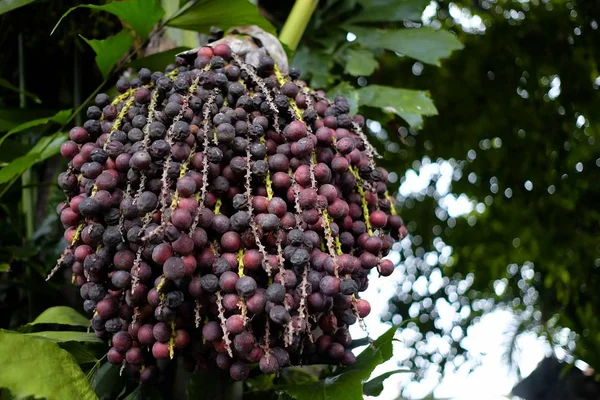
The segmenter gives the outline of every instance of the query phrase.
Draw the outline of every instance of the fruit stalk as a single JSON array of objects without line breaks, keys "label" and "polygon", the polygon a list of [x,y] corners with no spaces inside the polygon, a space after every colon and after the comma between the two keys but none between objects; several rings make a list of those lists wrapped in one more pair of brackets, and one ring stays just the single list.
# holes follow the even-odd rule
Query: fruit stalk
[{"label": "fruit stalk", "polygon": [[284,44],[292,51],[295,51],[315,9],[318,3],[318,0],[296,0],[294,5],[280,33],[279,39]]}]

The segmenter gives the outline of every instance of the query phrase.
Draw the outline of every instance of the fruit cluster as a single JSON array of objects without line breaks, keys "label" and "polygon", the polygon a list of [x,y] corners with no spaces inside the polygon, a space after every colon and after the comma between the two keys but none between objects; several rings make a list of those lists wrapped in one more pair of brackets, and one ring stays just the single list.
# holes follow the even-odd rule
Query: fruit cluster
[{"label": "fruit cluster", "polygon": [[401,218],[395,214],[386,190],[388,172],[374,165],[375,152],[363,132],[364,118],[349,115],[350,106],[342,96],[330,102],[322,92],[309,89],[293,68],[285,77],[271,58],[263,53],[257,67],[249,65],[225,43],[199,49],[191,59],[181,57],[163,73],[142,69],[134,79],[121,78],[115,86],[120,93],[114,100],[101,93],[87,110],[88,121],[70,131],[70,140],[62,145],[61,154],[70,160],[67,171],[59,175],[58,183],[69,199],[57,208],[69,244],[53,271],[64,265],[72,269],[74,283],[79,284],[85,311],[92,316],[91,327],[98,337],[110,340],[109,362],[124,365],[140,381],[150,381],[177,356],[183,357],[184,365],[195,369],[217,364],[235,379],[247,379],[250,364],[256,363],[267,374],[291,364],[323,362],[349,364],[354,363],[348,327],[369,314],[370,304],[358,295],[367,288],[369,270],[376,269],[384,277],[393,273],[394,265],[385,258],[395,240],[407,234]]}]

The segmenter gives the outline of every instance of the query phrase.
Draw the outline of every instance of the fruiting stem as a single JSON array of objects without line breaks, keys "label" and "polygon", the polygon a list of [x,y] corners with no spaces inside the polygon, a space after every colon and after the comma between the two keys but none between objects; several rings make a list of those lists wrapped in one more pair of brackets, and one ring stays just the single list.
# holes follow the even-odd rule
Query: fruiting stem
[{"label": "fruiting stem", "polygon": [[318,3],[318,0],[296,0],[294,5],[281,31],[279,38],[281,42],[287,46],[290,50],[295,51],[316,7]]}]

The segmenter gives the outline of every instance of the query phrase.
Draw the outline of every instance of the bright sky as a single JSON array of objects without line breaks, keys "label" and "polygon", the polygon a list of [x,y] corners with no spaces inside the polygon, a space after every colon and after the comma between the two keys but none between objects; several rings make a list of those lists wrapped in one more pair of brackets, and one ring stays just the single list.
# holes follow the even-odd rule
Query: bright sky
[{"label": "bright sky", "polygon": [[[469,365],[464,364],[454,373],[444,375],[440,385],[436,387],[439,377],[436,373],[432,373],[420,383],[411,382],[411,374],[397,374],[388,379],[384,385],[384,390],[378,399],[396,399],[401,390],[406,389],[408,397],[416,399],[427,396],[434,387],[436,398],[459,400],[488,400],[509,399],[508,395],[518,379],[516,373],[509,371],[507,360],[503,358],[506,351],[507,334],[513,329],[515,321],[510,312],[499,310],[484,317],[467,331],[463,344],[479,365],[469,374]],[[457,195],[450,192],[450,182],[457,177],[455,168],[447,161],[436,163],[425,159],[413,166],[418,170],[408,170],[402,179],[399,192],[404,197],[424,195],[433,177],[438,176],[436,190],[441,196],[439,201],[440,209],[453,219],[474,210],[482,213],[486,206],[471,201],[464,195]],[[394,250],[388,257],[400,265],[390,277],[378,277],[375,271],[370,277],[369,289],[362,296],[372,304],[372,312],[365,321],[369,335],[374,339],[387,330],[389,326],[381,322],[381,316],[388,311],[388,301],[404,283],[408,283],[404,278],[406,269],[402,265],[401,254]],[[550,351],[549,343],[533,334],[526,334],[519,337],[517,344],[520,349],[517,360],[521,375],[526,377]],[[407,358],[408,350],[399,342],[395,342],[394,358],[374,370],[373,377],[397,368],[400,361]],[[448,303],[442,302],[436,304],[440,319],[441,326],[451,326],[456,312]],[[443,257],[451,258],[451,248],[446,246],[440,250],[440,257],[436,256],[431,260],[434,265]],[[429,285],[442,285],[443,279],[441,274],[432,274],[429,280]],[[365,336],[356,324],[351,330],[354,337]],[[405,330],[396,335],[400,342],[405,335],[411,335],[411,330]],[[395,246],[396,250],[409,245],[407,238],[405,243]],[[380,126],[369,126],[376,133]],[[418,283],[413,283],[413,290],[418,291]],[[436,345],[448,347],[446,343],[441,342]],[[416,315],[410,315],[403,318],[410,318]]]},{"label": "bright sky", "polygon": [[[469,374],[470,365],[463,363],[455,373],[445,373],[438,386],[439,375],[434,371],[419,383],[413,382],[410,374],[397,374],[385,381],[384,390],[378,399],[397,399],[402,389],[410,399],[418,399],[427,395],[435,388],[434,394],[438,399],[467,400],[490,400],[509,399],[509,393],[518,380],[517,374],[509,369],[506,358],[507,341],[516,321],[509,311],[498,310],[487,315],[469,329],[462,343],[478,366]],[[453,225],[453,220],[471,212],[482,213],[492,204],[492,198],[480,199],[481,203],[473,202],[464,194],[451,193],[451,181],[461,178],[461,169],[455,167],[459,162],[452,160],[436,162],[426,159],[413,162],[413,167],[401,178],[394,173],[390,173],[390,183],[400,182],[399,195],[405,198],[419,199],[431,195],[430,183],[436,176],[435,193],[439,196],[438,207],[435,211],[442,225]],[[382,315],[388,312],[388,302],[405,284],[418,294],[420,290],[434,292],[432,286],[443,287],[443,278],[439,270],[432,272],[428,280],[411,282],[405,279],[407,274],[399,250],[411,248],[410,240],[396,244],[393,251],[388,257],[399,265],[390,277],[378,277],[376,271],[371,274],[368,290],[361,296],[371,302],[372,312],[365,320],[368,334],[375,339],[390,327],[381,322]],[[517,364],[522,377],[528,376],[542,359],[551,353],[550,344],[533,334],[521,334],[517,341]],[[486,28],[481,17],[450,2],[449,7],[450,15],[464,30],[473,34],[483,34]],[[409,329],[403,329],[395,336],[400,342],[394,342],[394,358],[374,370],[373,377],[398,368],[398,363],[408,357],[408,349],[402,345],[402,340],[415,333]],[[428,265],[435,266],[439,263],[452,264],[452,249],[440,240],[435,245],[437,252],[426,253],[423,258]],[[448,302],[437,302],[436,307],[440,326],[451,328],[456,312]],[[436,29],[442,25],[436,19],[436,3],[432,2],[424,11],[422,18],[424,24]],[[380,139],[385,141],[388,136],[377,121],[368,121],[370,130]],[[356,324],[350,328],[354,338],[362,337],[366,334]],[[502,147],[501,138],[492,138],[485,146]],[[519,19],[524,17],[512,9],[506,18]],[[474,149],[464,156],[467,161],[472,161],[477,155]],[[448,344],[440,339],[435,345],[447,352]],[[420,74],[424,66],[416,61],[417,71],[413,68],[414,74]],[[398,147],[389,141],[387,148],[391,151],[398,151]],[[476,216],[470,215],[467,220],[472,226],[476,221]],[[478,177],[472,174],[466,177],[473,184]],[[357,37],[349,31],[347,41],[352,41]],[[552,87],[560,92],[560,80]],[[414,315],[402,316],[404,320],[418,315],[415,309]],[[490,182],[490,190],[495,193],[494,188],[495,182]],[[496,288],[500,295],[502,282]],[[505,194],[508,198],[512,193]]]}]

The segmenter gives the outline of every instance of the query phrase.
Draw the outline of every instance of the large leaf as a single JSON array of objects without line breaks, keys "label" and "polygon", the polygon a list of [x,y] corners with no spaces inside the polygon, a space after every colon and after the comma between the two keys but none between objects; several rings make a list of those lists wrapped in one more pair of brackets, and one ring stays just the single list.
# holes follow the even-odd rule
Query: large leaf
[{"label": "large leaf", "polygon": [[110,73],[117,63],[119,62],[134,43],[134,38],[128,30],[124,29],[116,35],[111,36],[104,40],[88,39],[80,35],[92,48],[96,54],[96,62],[105,80],[109,78]]},{"label": "large leaf", "polygon": [[370,345],[362,352],[361,352],[357,358],[357,362],[350,367],[348,367],[352,370],[356,369],[361,370],[369,370],[369,375],[377,365],[390,359],[393,355],[393,339],[398,327],[394,325],[390,328]]},{"label": "large leaf", "polygon": [[186,7],[184,7],[173,17],[166,24],[170,26],[209,34],[211,26],[217,26],[221,29],[226,30],[234,26],[255,25],[270,33],[275,33],[276,31],[272,24],[260,14],[257,7],[247,0],[229,0],[225,3],[221,0],[199,0]]},{"label": "large leaf", "polygon": [[125,377],[121,377],[119,371],[121,366],[112,364],[110,362],[106,362],[100,366],[90,380],[92,386],[99,400],[111,400],[116,399],[125,387],[126,381]]},{"label": "large leaf", "polygon": [[32,119],[45,117],[56,112],[56,110],[44,109],[41,110],[35,109],[5,108],[0,108],[0,132],[6,132],[21,124],[31,120]]},{"label": "large leaf", "polygon": [[421,115],[430,116],[437,115],[437,110],[429,97],[427,92],[409,89],[399,89],[385,86],[375,85],[368,85],[368,86],[358,89],[359,103],[362,106],[376,107],[395,114],[406,120],[412,127],[419,128],[422,123]]},{"label": "large leaf", "polygon": [[158,53],[150,55],[145,57],[139,58],[131,62],[128,66],[135,69],[147,68],[153,71],[159,71],[164,70],[167,65],[173,63],[177,54],[189,49],[188,47],[176,47],[176,48]]},{"label": "large leaf", "polygon": [[31,3],[35,1],[36,0],[3,0],[1,1],[0,2],[0,15],[4,14],[17,8],[22,7]]},{"label": "large leaf", "polygon": [[400,53],[428,64],[439,66],[441,58],[447,58],[455,50],[459,50],[464,47],[460,41],[450,32],[443,30],[436,30],[426,27],[407,29],[392,30],[369,28],[354,26],[347,26],[346,28],[357,36],[357,39],[363,46],[375,48],[383,48]]},{"label": "large leaf", "polygon": [[347,82],[342,82],[327,91],[330,97],[330,98],[334,99],[337,95],[346,97],[350,107],[350,114],[356,114],[358,110],[359,100],[359,94],[356,88],[351,85]]},{"label": "large leaf", "polygon": [[50,122],[54,122],[58,124],[62,125],[66,124],[68,120],[72,113],[71,109],[67,110],[62,110],[53,116],[36,119],[31,120],[21,124],[13,128],[6,134],[0,139],[0,144],[1,146],[5,139],[14,134],[36,126],[48,124]]},{"label": "large leaf", "polygon": [[[105,352],[107,350],[102,346],[91,346],[88,344],[77,342],[63,342],[58,345],[63,349],[69,352],[75,359],[78,364],[87,364],[100,362],[97,356],[101,351]],[[94,351],[95,348],[98,351]]]},{"label": "large leaf", "polygon": [[0,331],[0,387],[8,389],[16,397],[25,397],[29,396],[51,400],[77,399],[82,400],[93,400],[97,399],[85,376],[71,355],[53,342],[26,335],[4,331]]},{"label": "large leaf", "polygon": [[327,87],[331,78],[329,70],[332,63],[332,58],[328,55],[311,49],[307,46],[300,46],[296,52],[292,64],[293,66],[299,68],[305,78],[309,77],[310,86],[316,89]]},{"label": "large leaf", "polygon": [[163,17],[164,13],[159,1],[155,0],[132,0],[130,1],[113,1],[103,5],[84,4],[72,7],[64,13],[55,26],[52,32],[54,31],[65,17],[74,10],[78,8],[87,8],[105,11],[115,15],[120,18],[136,32],[138,36],[144,40],[147,38],[154,25]]},{"label": "large leaf", "polygon": [[89,326],[89,319],[82,315],[72,308],[64,306],[57,306],[49,308],[44,311],[32,322],[28,324],[30,326],[38,324],[56,324],[74,326],[78,326],[86,328]]},{"label": "large leaf", "polygon": [[0,184],[6,183],[17,178],[28,169],[37,163],[43,161],[59,152],[61,146],[67,138],[68,134],[64,133],[57,133],[53,135],[41,138],[38,142],[26,155],[16,158],[9,164],[0,170]]},{"label": "large leaf", "polygon": [[350,20],[350,22],[368,22],[401,21],[406,20],[421,21],[421,17],[425,8],[430,2],[430,0],[396,0],[392,1],[386,0],[359,0],[359,2],[364,9],[360,14]]},{"label": "large leaf", "polygon": [[30,98],[36,102],[37,104],[41,103],[41,99],[36,95],[32,93],[25,90],[21,90],[21,89],[13,85],[8,81],[5,79],[0,78],[0,87],[13,91],[17,93],[22,94]]},{"label": "large leaf", "polygon": [[392,339],[398,327],[393,326],[386,332],[363,351],[357,358],[357,362],[353,365],[347,368],[343,369],[341,373],[313,383],[303,384],[294,384],[284,387],[280,391],[297,400],[363,400],[363,382],[368,379],[374,369],[380,364],[388,360],[392,357]]},{"label": "large leaf", "polygon": [[69,331],[45,331],[41,332],[36,332],[24,334],[28,336],[32,336],[49,340],[55,342],[59,343],[64,342],[76,342],[99,343],[103,343],[102,340],[92,333]]},{"label": "large leaf", "polygon": [[412,371],[404,369],[399,369],[391,371],[382,374],[370,380],[363,385],[363,394],[370,396],[379,396],[383,390],[383,383],[386,379],[395,374],[402,373],[411,373]]},{"label": "large leaf", "polygon": [[355,76],[369,76],[376,70],[379,64],[371,51],[364,49],[348,49],[346,53],[345,73]]}]

